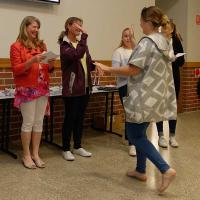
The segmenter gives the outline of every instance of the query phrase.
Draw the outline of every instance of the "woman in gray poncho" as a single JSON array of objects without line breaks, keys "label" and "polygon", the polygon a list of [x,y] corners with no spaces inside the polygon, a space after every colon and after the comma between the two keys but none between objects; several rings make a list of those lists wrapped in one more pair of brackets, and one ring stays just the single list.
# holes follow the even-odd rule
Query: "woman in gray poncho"
[{"label": "woman in gray poncho", "polygon": [[146,162],[147,158],[157,167],[162,174],[162,182],[159,188],[159,193],[163,193],[168,187],[171,182],[176,175],[176,171],[169,166],[156,149],[151,142],[147,139],[146,132],[150,122],[155,122],[172,119],[176,119],[176,102],[174,86],[172,74],[170,51],[171,47],[169,42],[165,36],[158,31],[160,26],[165,26],[166,22],[163,14],[161,10],[154,6],[142,9],[141,16],[141,28],[146,36],[142,38],[134,50],[130,58],[127,66],[112,68],[99,63],[95,63],[99,70],[116,74],[127,75],[128,77],[128,96],[124,98],[124,107],[126,112],[127,134],[128,139],[135,145],[137,154],[137,165],[135,170],[128,172],[128,176],[133,177],[141,181],[147,181],[146,170]]}]

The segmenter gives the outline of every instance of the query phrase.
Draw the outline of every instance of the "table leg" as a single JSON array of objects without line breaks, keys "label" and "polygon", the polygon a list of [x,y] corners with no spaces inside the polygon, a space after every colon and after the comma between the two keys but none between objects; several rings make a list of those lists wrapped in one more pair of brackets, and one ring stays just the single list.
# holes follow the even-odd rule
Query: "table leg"
[{"label": "table leg", "polygon": [[7,100],[3,101],[2,119],[2,145],[1,150],[6,153],[13,157],[13,158],[17,159],[17,155],[10,151],[9,148],[9,144],[10,128],[10,108],[11,100],[9,99],[5,99]]},{"label": "table leg", "polygon": [[106,98],[106,102],[105,106],[106,105],[105,109],[105,113],[104,120],[105,118],[104,125],[104,131],[107,131],[107,124],[108,110],[108,94],[107,92],[105,96]]},{"label": "table leg", "polygon": [[53,139],[54,129],[54,119],[53,115],[54,109],[54,98],[53,96],[50,100],[50,113],[51,111],[50,120],[50,143],[53,143]]},{"label": "table leg", "polygon": [[[62,146],[53,142],[54,126],[54,119],[53,115],[54,109],[54,97],[51,97],[50,99],[50,132],[49,131],[45,134],[45,138],[44,142],[48,142],[47,143],[55,146],[61,149],[62,149]],[[49,118],[47,118],[47,121],[49,120]],[[49,122],[47,122],[45,122],[47,123]],[[48,134],[50,133],[50,135]]]},{"label": "table leg", "polygon": [[111,95],[111,104],[110,117],[110,132],[112,132],[112,128],[113,118],[113,111],[114,97],[114,92],[112,92]]},{"label": "table leg", "polygon": [[4,100],[2,100],[2,119],[1,130],[2,138],[1,145],[1,149],[5,148],[4,147],[4,144],[5,130],[4,131],[5,127],[5,117],[6,103],[5,104]]}]

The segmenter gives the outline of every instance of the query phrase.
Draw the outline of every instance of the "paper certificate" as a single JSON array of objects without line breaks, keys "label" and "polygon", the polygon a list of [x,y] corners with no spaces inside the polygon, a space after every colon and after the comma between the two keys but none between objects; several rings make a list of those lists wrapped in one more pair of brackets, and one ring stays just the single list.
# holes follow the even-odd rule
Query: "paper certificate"
[{"label": "paper certificate", "polygon": [[57,59],[55,58],[59,57],[59,55],[52,52],[53,51],[49,51],[44,53],[41,55],[45,56],[45,59],[42,60],[41,63],[46,64],[48,64],[48,60],[53,59]]},{"label": "paper certificate", "polygon": [[182,56],[186,54],[187,53],[178,53],[174,56],[177,58]]}]

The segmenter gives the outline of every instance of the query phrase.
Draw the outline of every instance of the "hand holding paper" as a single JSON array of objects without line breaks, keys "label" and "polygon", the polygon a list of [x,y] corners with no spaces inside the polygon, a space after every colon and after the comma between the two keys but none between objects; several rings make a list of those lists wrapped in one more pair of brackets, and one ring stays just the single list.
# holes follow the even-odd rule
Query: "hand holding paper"
[{"label": "hand holding paper", "polygon": [[56,54],[51,51],[49,51],[42,54],[42,55],[46,57],[41,61],[41,63],[46,64],[48,64],[48,61],[54,59],[55,59],[60,56]]},{"label": "hand holding paper", "polygon": [[174,56],[177,58],[182,56],[186,54],[187,53],[178,53]]}]

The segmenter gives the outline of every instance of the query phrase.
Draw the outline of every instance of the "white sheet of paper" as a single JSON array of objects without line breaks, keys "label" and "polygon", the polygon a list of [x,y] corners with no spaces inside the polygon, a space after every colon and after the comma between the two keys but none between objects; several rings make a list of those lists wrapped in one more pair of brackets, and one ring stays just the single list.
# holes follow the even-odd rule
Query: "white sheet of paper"
[{"label": "white sheet of paper", "polygon": [[177,58],[182,56],[186,54],[187,53],[178,53],[174,56]]},{"label": "white sheet of paper", "polygon": [[41,61],[41,63],[48,64],[48,60],[53,59],[57,59],[55,58],[59,57],[59,55],[52,52],[53,51],[49,51],[42,54],[43,55],[45,56],[45,59]]}]

